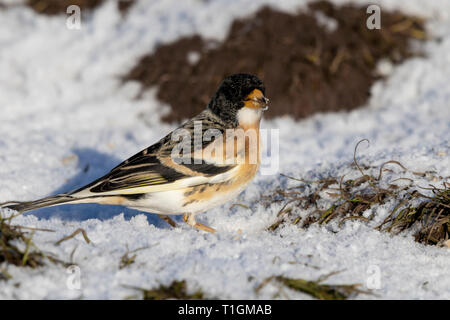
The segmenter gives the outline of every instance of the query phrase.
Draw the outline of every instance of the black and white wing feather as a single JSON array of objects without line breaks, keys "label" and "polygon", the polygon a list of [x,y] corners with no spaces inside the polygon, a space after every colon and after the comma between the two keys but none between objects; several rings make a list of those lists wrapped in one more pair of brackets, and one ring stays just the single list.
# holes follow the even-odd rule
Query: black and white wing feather
[{"label": "black and white wing feather", "polygon": [[[121,195],[138,194],[171,190],[208,183],[220,182],[226,178],[226,173],[231,171],[236,165],[225,165],[221,163],[217,163],[212,159],[194,159],[195,149],[193,135],[190,143],[192,152],[188,158],[184,154],[182,162],[172,157],[172,150],[179,141],[174,141],[171,133],[153,145],[138,153],[111,170],[109,173],[86,186],[75,191],[70,195],[84,196],[107,195]],[[202,121],[202,134],[209,128],[223,128],[222,124],[208,112],[206,111],[177,128],[193,133],[195,121]],[[201,148],[205,147],[214,141],[214,136],[211,140],[202,141]]]}]

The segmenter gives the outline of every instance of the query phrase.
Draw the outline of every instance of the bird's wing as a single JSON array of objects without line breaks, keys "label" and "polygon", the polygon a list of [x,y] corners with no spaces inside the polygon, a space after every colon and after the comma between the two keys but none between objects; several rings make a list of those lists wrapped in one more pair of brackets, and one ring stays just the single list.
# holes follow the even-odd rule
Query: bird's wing
[{"label": "bird's wing", "polygon": [[[228,165],[217,162],[217,159],[211,158],[199,158],[192,141],[187,142],[192,144],[191,153],[183,155],[182,159],[173,156],[172,151],[178,142],[173,140],[171,133],[155,144],[131,157],[110,171],[109,173],[86,186],[73,192],[72,195],[82,196],[138,194],[171,190],[207,183],[215,183],[224,181],[230,178],[236,165]],[[202,141],[201,148],[203,148],[214,141],[214,138],[207,141]],[[190,130],[192,120],[179,128]],[[209,129],[206,126],[203,131]]]}]

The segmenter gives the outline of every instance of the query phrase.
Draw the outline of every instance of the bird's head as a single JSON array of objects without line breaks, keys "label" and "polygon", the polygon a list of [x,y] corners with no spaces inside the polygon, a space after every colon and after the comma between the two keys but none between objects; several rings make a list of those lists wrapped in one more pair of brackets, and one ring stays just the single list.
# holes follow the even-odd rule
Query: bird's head
[{"label": "bird's head", "polygon": [[226,122],[231,124],[235,127],[239,125],[242,121],[259,121],[263,111],[267,110],[269,101],[265,96],[265,88],[263,82],[255,76],[248,74],[235,74],[225,78],[220,85],[214,96],[208,105],[208,108]]}]

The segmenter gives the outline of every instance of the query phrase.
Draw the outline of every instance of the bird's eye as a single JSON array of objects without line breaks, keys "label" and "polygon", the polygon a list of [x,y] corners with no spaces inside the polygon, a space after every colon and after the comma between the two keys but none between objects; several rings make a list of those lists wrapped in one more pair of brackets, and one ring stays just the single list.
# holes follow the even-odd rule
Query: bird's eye
[{"label": "bird's eye", "polygon": [[269,100],[268,98],[264,97],[255,97],[251,98],[248,98],[243,101],[251,101],[262,104],[268,104]]}]

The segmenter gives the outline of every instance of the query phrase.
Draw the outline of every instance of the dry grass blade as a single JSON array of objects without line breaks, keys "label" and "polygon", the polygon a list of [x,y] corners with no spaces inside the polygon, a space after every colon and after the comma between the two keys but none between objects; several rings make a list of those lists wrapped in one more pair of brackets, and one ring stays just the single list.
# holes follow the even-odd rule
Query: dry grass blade
[{"label": "dry grass blade", "polygon": [[333,205],[321,215],[318,221],[319,224],[321,224],[328,221],[332,216],[332,213],[333,215],[335,209],[335,205]]},{"label": "dry grass blade", "polygon": [[34,231],[51,232],[55,232],[55,230],[43,228],[38,228],[23,226],[19,225],[15,225],[15,227],[22,229],[24,229]]},{"label": "dry grass blade", "polygon": [[382,171],[385,165],[391,163],[399,165],[400,167],[406,171],[408,171],[409,170],[398,161],[394,160],[390,160],[385,162],[380,166],[379,173],[377,180],[380,181],[382,176]]},{"label": "dry grass blade", "polygon": [[84,239],[87,244],[91,243],[91,240],[89,239],[85,230],[81,228],[79,228],[71,234],[65,237],[64,237],[56,242],[55,245],[58,245],[65,241],[66,241],[73,238],[80,233],[82,233]]},{"label": "dry grass blade", "polygon": [[360,284],[350,284],[336,285],[322,284],[327,278],[336,273],[332,273],[313,281],[297,278],[291,278],[280,276],[266,278],[256,289],[255,292],[257,293],[266,285],[271,281],[275,280],[287,287],[293,290],[305,293],[319,300],[345,300],[361,293],[368,294],[372,292],[359,289]]},{"label": "dry grass blade", "polygon": [[293,279],[282,277],[277,277],[278,282],[279,281],[291,289],[302,292],[306,293],[318,299],[323,300],[345,300],[354,295],[362,293],[369,293],[358,288],[361,284],[341,285],[332,285],[322,284],[318,281],[310,281],[302,279]]},{"label": "dry grass blade", "polygon": [[277,229],[280,224],[284,221],[285,217],[284,217],[285,215],[290,213],[292,209],[290,208],[285,209],[288,205],[295,201],[296,200],[292,200],[288,202],[287,202],[278,213],[277,216],[277,221],[268,228],[268,230],[273,231]]},{"label": "dry grass blade", "polygon": [[366,221],[366,222],[370,221],[370,219],[362,216],[350,216],[342,218],[340,222],[339,223],[339,228],[342,224],[342,223],[346,221],[347,220],[356,220],[354,219],[359,220]]},{"label": "dry grass blade", "polygon": [[187,293],[186,282],[185,280],[179,281],[174,280],[171,284],[167,286],[161,285],[155,289],[145,289],[137,287],[129,286],[124,286],[124,287],[132,289],[141,291],[143,295],[143,300],[157,300],[178,299],[187,300],[185,299],[194,300],[204,299],[204,293],[198,290],[191,294]]},{"label": "dry grass blade", "polygon": [[289,179],[305,183],[335,183],[336,181],[334,178],[330,179],[312,180],[306,180],[301,178],[297,178],[280,173],[280,175]]},{"label": "dry grass blade", "polygon": [[138,255],[134,254],[131,256],[129,256],[129,252],[126,252],[121,258],[119,266],[119,269],[122,269],[134,263],[137,256]]},{"label": "dry grass blade", "polygon": [[365,175],[363,171],[356,160],[356,157],[357,149],[360,143],[366,141],[369,145],[370,143],[371,142],[367,139],[363,139],[359,141],[358,141],[354,149],[353,159],[354,163],[360,172],[361,172],[362,176],[366,176]]},{"label": "dry grass blade", "polygon": [[230,206],[230,210],[231,210],[236,206],[238,206],[246,209],[250,209],[251,208],[243,204],[239,203],[235,203]]},{"label": "dry grass blade", "polygon": [[[134,263],[137,256],[136,252],[149,248],[149,246],[139,248],[132,251],[129,251],[129,249],[127,245],[127,250],[126,252],[121,258],[119,266],[119,269],[122,269]],[[132,254],[131,256],[129,255]]]}]

